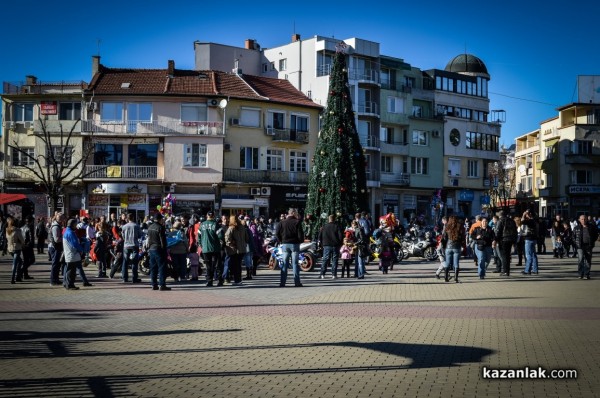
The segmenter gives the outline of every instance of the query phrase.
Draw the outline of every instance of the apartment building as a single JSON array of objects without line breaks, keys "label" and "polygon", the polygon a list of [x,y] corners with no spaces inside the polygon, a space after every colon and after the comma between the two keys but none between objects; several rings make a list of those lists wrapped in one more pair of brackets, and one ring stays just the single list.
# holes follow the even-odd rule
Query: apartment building
[{"label": "apartment building", "polygon": [[540,198],[540,191],[553,186],[552,180],[553,170],[547,174],[543,172],[542,166],[540,130],[538,129],[516,138],[515,149],[514,176],[515,180],[514,184],[515,190],[513,198],[514,198],[513,208],[516,214],[521,214],[524,210],[529,209],[533,211],[537,214],[541,207]]}]

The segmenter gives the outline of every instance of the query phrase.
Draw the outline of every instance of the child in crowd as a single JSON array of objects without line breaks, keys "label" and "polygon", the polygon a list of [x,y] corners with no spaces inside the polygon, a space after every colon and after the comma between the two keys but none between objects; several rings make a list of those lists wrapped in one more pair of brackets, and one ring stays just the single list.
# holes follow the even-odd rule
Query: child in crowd
[{"label": "child in crowd", "polygon": [[380,265],[379,267],[383,274],[387,274],[390,267],[393,266],[393,259],[394,257],[392,248],[393,244],[391,241],[382,237],[381,250],[379,257]]},{"label": "child in crowd", "polygon": [[342,265],[342,270],[341,277],[344,278],[344,272],[347,271],[347,277],[350,278],[350,265],[352,264],[353,260],[354,245],[348,238],[344,238],[342,247],[340,249],[341,258],[343,262]]},{"label": "child in crowd", "polygon": [[195,281],[199,280],[198,279],[199,273],[199,256],[196,244],[192,244],[190,247],[190,252],[187,257],[189,261],[190,265],[190,280]]},{"label": "child in crowd", "polygon": [[562,258],[564,257],[564,247],[563,243],[562,238],[559,234],[557,237],[556,235],[554,249],[559,257]]}]

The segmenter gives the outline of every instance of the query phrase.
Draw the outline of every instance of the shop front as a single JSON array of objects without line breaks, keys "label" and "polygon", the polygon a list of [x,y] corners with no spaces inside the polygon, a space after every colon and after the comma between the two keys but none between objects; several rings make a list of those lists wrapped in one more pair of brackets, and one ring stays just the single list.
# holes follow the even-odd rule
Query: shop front
[{"label": "shop front", "polygon": [[567,187],[569,210],[569,218],[572,219],[582,214],[595,216],[598,214],[590,214],[592,210],[597,213],[597,212],[600,207],[600,185],[572,185]]},{"label": "shop front", "polygon": [[134,183],[103,183],[101,184],[89,184],[87,192],[87,196],[82,199],[83,206],[89,216],[93,218],[103,216],[108,216],[112,213],[119,215],[123,213],[133,213],[136,220],[142,220],[149,212],[149,205],[150,199],[148,193],[148,188],[146,184]]},{"label": "shop front", "polygon": [[304,215],[307,202],[308,192],[306,187],[292,186],[272,186],[271,188],[270,205],[268,214],[262,214],[271,217],[275,217],[280,214],[286,214],[290,208],[296,208],[303,215]]},{"label": "shop front", "polygon": [[252,217],[262,215],[267,215],[269,203],[267,198],[243,199],[237,199],[223,198],[221,205],[221,214],[226,216],[244,214]]},{"label": "shop front", "polygon": [[204,217],[208,211],[214,211],[215,207],[215,194],[173,194],[174,201],[173,208],[173,213],[176,215],[180,215],[184,214],[189,215],[196,214]]}]

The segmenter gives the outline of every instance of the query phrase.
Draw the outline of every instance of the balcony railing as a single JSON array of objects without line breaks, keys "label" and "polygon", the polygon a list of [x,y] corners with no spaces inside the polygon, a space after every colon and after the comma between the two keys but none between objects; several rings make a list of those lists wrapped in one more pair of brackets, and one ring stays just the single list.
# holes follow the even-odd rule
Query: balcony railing
[{"label": "balcony railing", "polygon": [[369,181],[380,181],[380,174],[379,170],[375,169],[366,169],[365,171],[366,175],[366,179]]},{"label": "balcony railing", "polygon": [[410,175],[403,173],[397,174],[381,173],[381,183],[389,185],[393,185],[406,186],[410,185]]},{"label": "balcony railing", "polygon": [[288,142],[307,144],[309,141],[309,133],[307,132],[290,129],[277,129],[268,127],[264,129],[266,134],[273,137],[273,141]]},{"label": "balcony railing", "polygon": [[206,135],[219,136],[223,135],[223,122],[201,121],[138,121],[134,120],[122,121],[110,121],[88,120],[83,122],[83,132],[98,134],[136,134],[145,135],[149,134],[172,135]]},{"label": "balcony railing", "polygon": [[35,132],[40,132],[45,131],[49,133],[60,133],[62,132],[66,134],[70,133],[72,131],[75,133],[80,133],[82,129],[82,122],[78,120],[46,120],[42,121],[38,120],[35,120],[32,126]]},{"label": "balcony railing", "polygon": [[156,166],[117,166],[95,165],[86,165],[85,170],[84,179],[126,179],[149,180],[158,180],[164,178],[164,168]]},{"label": "balcony railing", "polygon": [[565,155],[565,164],[575,164],[595,166],[600,166],[600,155],[590,154],[573,154],[569,153]]},{"label": "balcony railing", "polygon": [[364,148],[380,150],[379,141],[379,137],[375,136],[368,136],[366,137],[360,137],[360,141],[361,145]]},{"label": "balcony railing", "polygon": [[377,70],[368,68],[358,69],[353,68],[349,70],[348,76],[349,80],[354,80],[372,82],[378,85],[380,80],[379,77],[379,73]]},{"label": "balcony railing", "polygon": [[275,171],[269,170],[255,170],[233,169],[225,168],[223,172],[223,181],[226,182],[253,183],[266,183],[297,184],[308,184],[308,172],[302,172]]},{"label": "balcony railing", "polygon": [[372,101],[367,101],[363,103],[359,103],[357,106],[357,112],[360,114],[367,114],[378,115],[378,105],[376,102]]}]

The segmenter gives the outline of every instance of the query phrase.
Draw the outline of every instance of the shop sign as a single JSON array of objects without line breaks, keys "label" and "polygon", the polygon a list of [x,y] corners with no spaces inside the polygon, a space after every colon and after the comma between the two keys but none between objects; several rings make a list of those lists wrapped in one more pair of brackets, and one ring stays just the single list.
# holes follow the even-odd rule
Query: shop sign
[{"label": "shop sign", "polygon": [[596,194],[600,193],[600,186],[594,185],[572,185],[568,187],[568,193],[571,194]]},{"label": "shop sign", "polygon": [[471,190],[460,190],[459,193],[459,201],[473,201],[474,199],[474,192]]},{"label": "shop sign", "polygon": [[45,115],[56,115],[57,113],[57,102],[55,101],[42,101],[40,107],[40,114]]},{"label": "shop sign", "polygon": [[133,183],[129,184],[125,183],[103,183],[101,184],[90,184],[88,190],[89,188],[89,193],[96,194],[147,194],[147,185],[145,184]]}]

